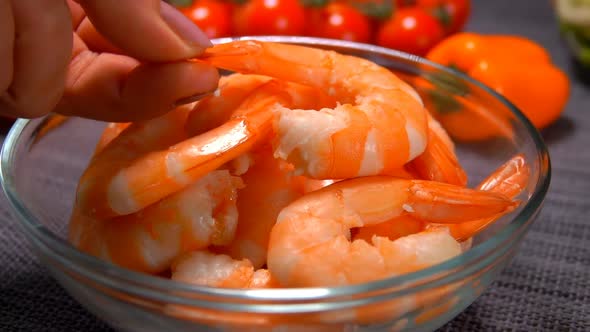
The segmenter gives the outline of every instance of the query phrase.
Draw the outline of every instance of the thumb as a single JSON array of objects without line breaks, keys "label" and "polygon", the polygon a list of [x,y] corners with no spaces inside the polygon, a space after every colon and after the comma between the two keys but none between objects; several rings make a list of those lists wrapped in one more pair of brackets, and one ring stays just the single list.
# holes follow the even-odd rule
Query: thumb
[{"label": "thumb", "polygon": [[191,21],[172,6],[160,0],[76,0],[84,9],[88,17],[95,27],[102,35],[128,55],[139,60],[157,62],[182,60],[200,55],[211,43],[205,34]]}]

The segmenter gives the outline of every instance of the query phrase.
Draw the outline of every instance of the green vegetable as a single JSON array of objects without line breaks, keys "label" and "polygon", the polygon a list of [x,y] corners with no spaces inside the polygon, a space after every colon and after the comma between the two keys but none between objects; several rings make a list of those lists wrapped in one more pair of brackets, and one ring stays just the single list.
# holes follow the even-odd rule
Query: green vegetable
[{"label": "green vegetable", "polygon": [[581,65],[585,67],[590,68],[590,28],[586,27],[582,27],[571,24],[560,22],[560,29],[563,35],[575,58],[579,61]]},{"label": "green vegetable", "polygon": [[194,0],[167,0],[168,3],[176,7],[188,7],[192,5],[193,1]]}]

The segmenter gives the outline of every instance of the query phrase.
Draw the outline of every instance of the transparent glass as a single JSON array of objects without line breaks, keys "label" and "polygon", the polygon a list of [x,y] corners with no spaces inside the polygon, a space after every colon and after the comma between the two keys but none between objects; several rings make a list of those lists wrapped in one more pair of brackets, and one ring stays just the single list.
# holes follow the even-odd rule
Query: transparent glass
[{"label": "transparent glass", "polygon": [[453,318],[475,300],[513,257],[522,238],[540,210],[550,181],[550,165],[547,151],[537,131],[514,106],[482,85],[458,73],[410,55],[378,47],[341,41],[296,37],[257,37],[261,39],[320,47],[367,58],[391,69],[417,89],[428,107],[437,108],[443,124],[455,138],[459,157],[470,177],[471,186],[515,154],[522,153],[531,168],[531,178],[525,191],[519,198],[524,202],[519,208],[473,239],[471,250],[446,262],[414,273],[351,287],[259,290],[236,290],[207,288],[178,283],[164,278],[140,274],[111,265],[78,251],[66,241],[67,226],[78,179],[86,165],[105,123],[71,117],[56,127],[54,122],[57,118],[50,116],[43,119],[17,121],[6,139],[1,156],[1,181],[17,221],[41,260],[61,285],[86,308],[117,329],[124,331],[266,331],[281,327],[281,331],[431,331]]}]

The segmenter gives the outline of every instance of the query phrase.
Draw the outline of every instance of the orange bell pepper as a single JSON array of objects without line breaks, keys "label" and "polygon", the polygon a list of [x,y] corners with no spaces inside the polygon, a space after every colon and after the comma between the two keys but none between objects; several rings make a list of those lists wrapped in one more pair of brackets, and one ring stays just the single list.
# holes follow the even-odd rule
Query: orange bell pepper
[{"label": "orange bell pepper", "polygon": [[460,33],[445,39],[431,50],[426,57],[430,60],[446,66],[452,66],[484,84],[502,95],[520,109],[537,128],[542,129],[556,120],[563,111],[568,99],[570,91],[570,83],[567,75],[551,63],[550,55],[544,48],[530,40],[522,37],[505,35],[483,35],[471,33]]}]

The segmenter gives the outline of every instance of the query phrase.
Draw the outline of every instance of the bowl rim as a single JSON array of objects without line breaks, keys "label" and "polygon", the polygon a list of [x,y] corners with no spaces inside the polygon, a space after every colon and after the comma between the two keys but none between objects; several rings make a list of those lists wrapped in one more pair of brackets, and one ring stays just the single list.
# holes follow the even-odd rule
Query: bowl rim
[{"label": "bowl rim", "polygon": [[[187,284],[118,267],[80,251],[45,227],[25,206],[16,189],[14,175],[13,161],[19,141],[26,127],[32,124],[37,120],[18,119],[8,133],[0,152],[0,182],[13,212],[28,236],[28,241],[36,240],[34,244],[39,245],[67,268],[103,285],[129,293],[172,303],[197,305],[206,308],[218,308],[243,312],[270,310],[274,313],[286,313],[301,312],[302,306],[293,307],[281,305],[296,301],[329,301],[345,296],[354,296],[391,289],[395,289],[402,285],[417,283],[427,283],[432,286],[449,278],[446,272],[463,268],[467,265],[474,264],[487,256],[492,255],[499,245],[509,240],[521,231],[536,214],[541,207],[549,187],[551,175],[551,165],[548,151],[539,132],[519,109],[505,98],[483,84],[462,73],[415,55],[373,45],[339,40],[309,37],[287,36],[245,36],[213,39],[213,44],[250,39],[336,48],[381,54],[420,65],[424,64],[462,79],[480,88],[508,108],[525,129],[535,145],[536,160],[540,166],[538,178],[531,196],[524,206],[507,224],[489,238],[462,254],[436,265],[411,273],[352,286],[266,289],[255,289],[247,290],[214,288]],[[413,286],[388,293],[388,299],[404,295],[428,286]],[[245,304],[242,300],[259,301],[272,301],[269,307],[262,307],[253,310],[252,302]],[[198,297],[214,298],[214,301],[198,300]],[[232,301],[243,302],[231,305]],[[224,300],[220,305],[216,300]],[[320,310],[316,306],[314,311]]]}]

